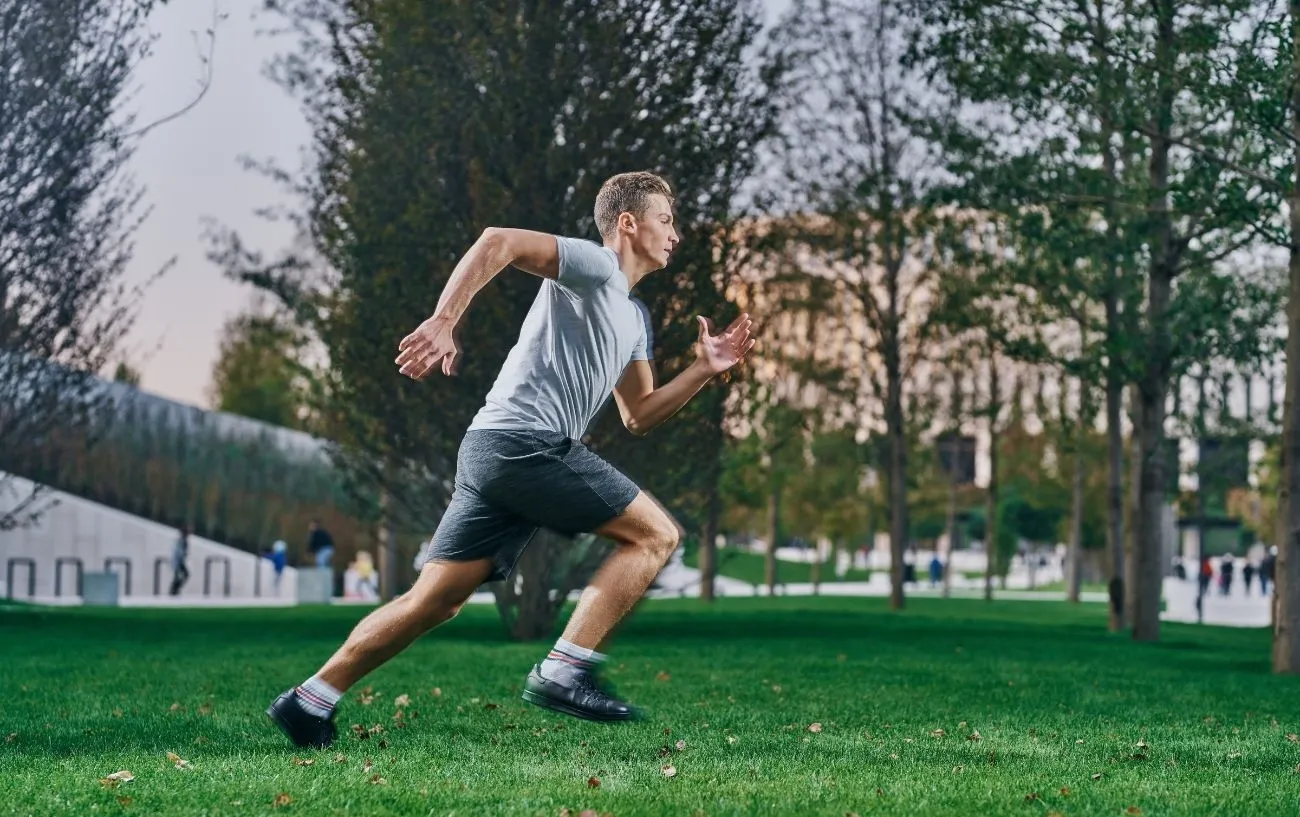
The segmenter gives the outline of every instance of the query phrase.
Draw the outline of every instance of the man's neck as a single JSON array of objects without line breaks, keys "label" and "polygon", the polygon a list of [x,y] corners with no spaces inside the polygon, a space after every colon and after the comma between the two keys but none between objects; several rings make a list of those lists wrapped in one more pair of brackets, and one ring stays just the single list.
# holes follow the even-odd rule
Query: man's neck
[{"label": "man's neck", "polygon": [[616,244],[607,244],[604,246],[614,252],[618,261],[618,265],[628,281],[629,290],[636,286],[645,276],[649,274],[650,270],[641,268],[638,260],[629,248],[621,247]]}]

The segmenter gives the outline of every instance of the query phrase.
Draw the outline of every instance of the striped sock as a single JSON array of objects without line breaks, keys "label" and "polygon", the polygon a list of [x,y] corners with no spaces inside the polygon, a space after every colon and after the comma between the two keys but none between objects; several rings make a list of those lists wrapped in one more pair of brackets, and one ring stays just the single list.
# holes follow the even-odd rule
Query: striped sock
[{"label": "striped sock", "polygon": [[312,714],[318,717],[329,718],[341,697],[342,693],[324,681],[318,676],[314,676],[294,689],[302,707]]},{"label": "striped sock", "polygon": [[560,638],[542,663],[540,671],[543,677],[558,680],[571,677],[577,672],[589,670],[605,660],[606,656],[593,650],[582,647]]}]

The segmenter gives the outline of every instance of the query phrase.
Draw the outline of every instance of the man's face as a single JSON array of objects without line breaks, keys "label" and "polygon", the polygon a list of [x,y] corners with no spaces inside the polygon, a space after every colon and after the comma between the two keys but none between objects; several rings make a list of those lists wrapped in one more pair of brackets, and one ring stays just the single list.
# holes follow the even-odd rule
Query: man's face
[{"label": "man's face", "polygon": [[672,253],[680,240],[674,225],[674,217],[671,205],[666,197],[657,194],[651,195],[645,216],[637,222],[634,243],[637,253],[651,262],[654,269],[662,269],[667,265]]}]

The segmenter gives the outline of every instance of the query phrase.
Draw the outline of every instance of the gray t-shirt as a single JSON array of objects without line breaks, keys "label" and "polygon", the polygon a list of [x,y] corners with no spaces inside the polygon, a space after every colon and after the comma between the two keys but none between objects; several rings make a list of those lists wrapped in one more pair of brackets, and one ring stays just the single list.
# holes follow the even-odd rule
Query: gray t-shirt
[{"label": "gray t-shirt", "polygon": [[651,359],[652,338],[646,306],[630,294],[628,283],[612,250],[582,239],[558,237],[559,280],[545,279],[523,324],[518,341],[509,354],[483,406],[470,425],[470,430],[523,430],[559,432],[574,440],[581,439],[594,417],[607,402],[630,361]]}]

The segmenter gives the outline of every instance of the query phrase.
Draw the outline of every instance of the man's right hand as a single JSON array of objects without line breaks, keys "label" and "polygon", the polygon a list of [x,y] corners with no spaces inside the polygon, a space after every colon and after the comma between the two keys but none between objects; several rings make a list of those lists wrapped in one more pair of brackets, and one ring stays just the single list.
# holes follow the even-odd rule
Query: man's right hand
[{"label": "man's right hand", "polygon": [[401,373],[417,381],[421,380],[437,367],[441,367],[443,375],[452,376],[457,373],[461,350],[457,339],[455,322],[445,317],[435,315],[426,320],[414,331],[399,343],[399,354],[395,361]]}]

